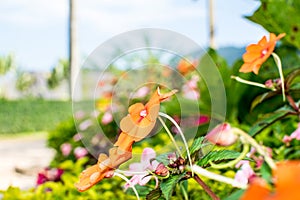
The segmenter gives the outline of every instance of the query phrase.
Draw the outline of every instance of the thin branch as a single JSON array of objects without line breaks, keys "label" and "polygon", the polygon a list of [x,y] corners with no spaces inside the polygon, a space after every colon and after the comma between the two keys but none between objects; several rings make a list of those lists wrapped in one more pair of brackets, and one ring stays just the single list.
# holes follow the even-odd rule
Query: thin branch
[{"label": "thin branch", "polygon": [[213,200],[220,200],[220,198],[211,190],[199,176],[195,175],[194,178],[198,183]]}]

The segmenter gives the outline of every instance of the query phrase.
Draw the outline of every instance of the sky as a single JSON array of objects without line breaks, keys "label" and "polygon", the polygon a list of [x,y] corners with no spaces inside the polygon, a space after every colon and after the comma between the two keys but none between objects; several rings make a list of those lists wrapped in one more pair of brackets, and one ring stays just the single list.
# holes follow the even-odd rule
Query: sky
[{"label": "sky", "polygon": [[[143,28],[158,28],[171,30],[187,36],[203,47],[208,46],[208,19],[207,4],[208,0],[93,0],[76,0],[77,6],[77,24],[79,51],[82,58],[86,57],[96,48],[104,42],[112,37],[127,31]],[[0,57],[10,53],[14,54],[18,67],[24,70],[47,71],[54,67],[57,62],[60,58],[67,58],[68,54],[68,0],[1,0],[0,7]],[[262,27],[247,20],[243,16],[251,15],[260,5],[259,1],[251,0],[214,0],[215,14],[216,43],[218,47],[230,46],[243,47],[248,44],[255,42],[267,33]]]}]

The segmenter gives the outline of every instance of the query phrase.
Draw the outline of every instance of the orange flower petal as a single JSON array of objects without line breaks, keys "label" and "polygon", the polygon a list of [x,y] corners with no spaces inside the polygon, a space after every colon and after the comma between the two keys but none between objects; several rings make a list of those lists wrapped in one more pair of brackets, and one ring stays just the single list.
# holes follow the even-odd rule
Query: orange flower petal
[{"label": "orange flower petal", "polygon": [[298,190],[298,189],[300,185],[300,161],[287,161],[285,162],[280,163],[276,166],[278,166],[276,170],[274,170],[273,175],[276,181],[276,191],[279,193],[284,193],[288,192],[289,193],[294,191],[300,194]]},{"label": "orange flower petal", "polygon": [[260,45],[254,44],[252,44],[246,47],[246,49],[247,53],[248,51],[251,52],[261,52],[262,51],[262,47]]},{"label": "orange flower petal", "polygon": [[239,72],[242,72],[247,73],[252,71],[252,68],[251,63],[244,63],[239,70]]},{"label": "orange flower petal", "polygon": [[85,191],[100,181],[105,177],[105,172],[108,171],[108,168],[105,168],[105,170],[100,170],[100,167],[99,169],[98,164],[89,167],[80,174],[79,178],[79,182],[75,184],[75,187],[81,192]]},{"label": "orange flower petal", "polygon": [[113,167],[116,168],[120,167],[118,166],[125,162],[132,158],[132,152],[130,151],[122,150],[122,149],[118,147],[114,147],[109,150],[109,157],[112,164],[113,162]]},{"label": "orange flower petal", "polygon": [[261,52],[248,52],[243,55],[243,59],[245,63],[252,62],[253,62],[258,59],[261,55]]},{"label": "orange flower petal", "polygon": [[114,145],[119,147],[121,149],[127,151],[132,151],[132,146],[134,142],[134,138],[130,137],[129,135],[124,132],[123,132],[119,135],[118,139]]},{"label": "orange flower petal", "polygon": [[266,36],[262,36],[264,37],[258,42],[258,45],[263,46],[264,46],[268,43],[267,42]]},{"label": "orange flower petal", "polygon": [[144,122],[146,119],[148,122],[141,125],[137,125],[137,124],[133,122],[130,116],[126,116],[121,120],[120,125],[122,131],[126,132],[126,134],[130,136],[135,142],[139,141],[146,137],[151,131],[153,128],[155,124],[155,122],[149,122],[148,119],[144,118]]},{"label": "orange flower petal", "polygon": [[243,56],[244,63],[240,69],[239,71],[241,72],[245,72],[245,73],[253,71],[257,75],[261,66],[270,56],[274,50],[277,41],[286,35],[285,34],[285,33],[280,34],[276,37],[275,33],[270,33],[269,40],[268,42],[265,36],[256,44],[253,44],[249,45],[246,49],[247,51]]},{"label": "orange flower petal", "polygon": [[270,189],[269,189],[267,184],[263,179],[257,178],[253,180],[253,181],[248,188],[241,198],[240,200],[266,200],[268,197],[270,193]]}]

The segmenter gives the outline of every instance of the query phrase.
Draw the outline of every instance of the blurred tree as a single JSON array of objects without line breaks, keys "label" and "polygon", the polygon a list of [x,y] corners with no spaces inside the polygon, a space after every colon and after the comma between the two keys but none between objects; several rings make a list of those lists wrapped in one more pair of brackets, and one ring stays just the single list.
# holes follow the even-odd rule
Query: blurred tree
[{"label": "blurred tree", "polygon": [[55,88],[64,80],[69,80],[69,61],[66,59],[60,59],[55,67],[53,68],[51,73],[47,80],[47,84],[50,89],[54,89]]},{"label": "blurred tree", "polygon": [[30,88],[32,88],[34,84],[36,84],[37,79],[36,78],[33,73],[28,72],[20,71],[18,72],[17,72],[16,89],[25,94],[29,93]]},{"label": "blurred tree", "polygon": [[0,75],[4,75],[8,72],[16,68],[16,67],[13,54],[10,54],[6,56],[1,56],[0,59]]}]

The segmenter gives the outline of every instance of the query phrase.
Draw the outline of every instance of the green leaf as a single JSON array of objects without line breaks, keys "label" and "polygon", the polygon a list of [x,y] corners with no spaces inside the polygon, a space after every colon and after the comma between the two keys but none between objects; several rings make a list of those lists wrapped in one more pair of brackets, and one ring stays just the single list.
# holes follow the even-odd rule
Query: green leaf
[{"label": "green leaf", "polygon": [[291,86],[289,89],[289,91],[299,91],[300,89],[300,83],[296,83],[292,85]]},{"label": "green leaf", "polygon": [[159,187],[149,192],[146,196],[146,200],[156,200],[160,198],[162,194],[162,193],[161,189]]},{"label": "green leaf", "polygon": [[219,163],[221,162],[235,159],[240,156],[240,152],[229,150],[222,150],[218,151],[212,151],[210,152],[206,155],[200,160],[196,164],[202,167],[208,167],[210,162]]},{"label": "green leaf", "polygon": [[156,157],[150,161],[155,160],[159,162],[159,163],[163,163],[164,165],[168,165],[169,163],[168,154],[170,153],[165,153],[167,154],[161,154]]},{"label": "green leaf", "polygon": [[[286,33],[286,35],[282,40],[287,42],[291,45],[296,46],[299,50],[300,46],[300,30],[299,32],[300,24],[300,14],[299,16],[300,8],[300,0],[288,0],[290,1],[282,0],[263,0],[260,6],[251,17],[247,17],[248,19],[263,26],[267,30],[277,34],[282,33]],[[288,18],[286,16],[294,16]]]},{"label": "green leaf", "polygon": [[244,194],[245,190],[238,190],[234,192],[230,195],[224,199],[222,200],[239,200],[243,194]]},{"label": "green leaf", "polygon": [[168,179],[163,180],[160,184],[160,188],[163,194],[166,199],[167,200],[169,200],[177,183],[185,176],[185,173],[181,174],[175,175],[170,176]]},{"label": "green leaf", "polygon": [[273,113],[268,114],[263,116],[262,120],[259,121],[250,129],[249,134],[250,136],[254,136],[276,121],[283,118],[288,115],[289,115],[291,111],[292,111],[290,107],[286,106],[285,106],[278,110]]},{"label": "green leaf", "polygon": [[260,95],[256,97],[253,101],[251,105],[251,110],[253,110],[257,105],[261,103],[265,100],[270,98],[278,94],[278,91],[269,91],[271,92],[267,92]]},{"label": "green leaf", "polygon": [[260,172],[262,176],[262,178],[264,178],[267,182],[272,183],[272,171],[270,167],[265,163],[267,162],[264,162],[261,167],[260,170]]},{"label": "green leaf", "polygon": [[195,139],[194,140],[190,148],[190,154],[193,154],[197,151],[201,149],[203,142],[205,138],[206,137],[199,137]]},{"label": "green leaf", "polygon": [[300,76],[300,69],[295,69],[297,70],[293,70],[286,78],[286,82],[285,80],[287,86],[289,86],[297,76]]}]

